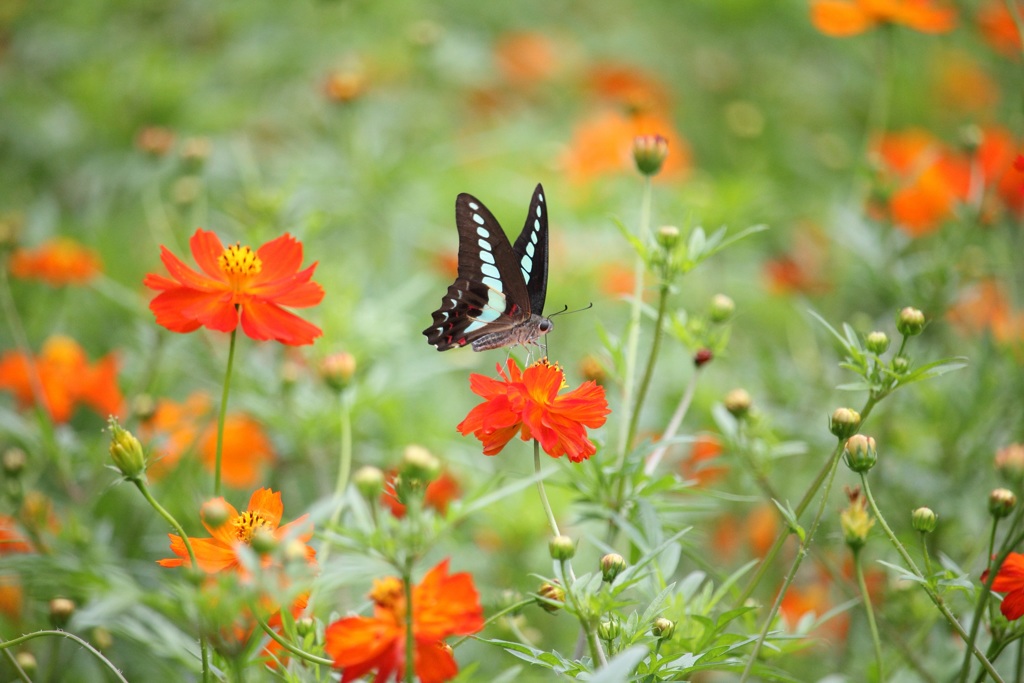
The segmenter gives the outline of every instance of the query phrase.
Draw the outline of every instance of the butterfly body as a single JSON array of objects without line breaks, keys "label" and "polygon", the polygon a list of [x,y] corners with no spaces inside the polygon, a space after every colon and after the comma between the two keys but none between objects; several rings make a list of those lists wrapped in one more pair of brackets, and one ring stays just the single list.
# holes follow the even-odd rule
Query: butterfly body
[{"label": "butterfly body", "polygon": [[542,186],[537,184],[524,227],[513,246],[496,220],[480,200],[464,192],[456,199],[456,220],[459,236],[458,277],[448,289],[439,308],[432,314],[433,322],[423,333],[431,345],[441,351],[470,344],[476,352],[505,346],[536,344],[538,338],[552,329],[553,323],[542,315],[546,295],[548,238],[547,231],[547,208]]}]

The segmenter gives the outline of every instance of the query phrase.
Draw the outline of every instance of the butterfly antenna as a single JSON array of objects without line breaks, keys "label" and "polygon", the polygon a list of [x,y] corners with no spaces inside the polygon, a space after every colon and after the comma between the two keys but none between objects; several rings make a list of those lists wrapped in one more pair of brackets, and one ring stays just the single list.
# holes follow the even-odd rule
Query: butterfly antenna
[{"label": "butterfly antenna", "polygon": [[571,314],[580,312],[591,309],[594,305],[592,301],[585,307],[569,311],[567,305],[564,306],[562,310],[558,311],[547,316],[549,319],[554,317],[558,315],[567,314]]}]

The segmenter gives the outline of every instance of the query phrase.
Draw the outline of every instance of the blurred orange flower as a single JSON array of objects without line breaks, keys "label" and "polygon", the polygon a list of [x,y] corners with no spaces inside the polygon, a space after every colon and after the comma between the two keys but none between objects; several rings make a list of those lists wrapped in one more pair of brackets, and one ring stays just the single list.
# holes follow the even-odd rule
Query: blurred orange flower
[{"label": "blurred orange flower", "polygon": [[988,330],[996,342],[1003,344],[1012,344],[1024,341],[1024,311],[1014,310],[1003,285],[994,279],[987,279],[976,283],[966,288],[961,294],[958,301],[947,311],[947,317],[957,329],[966,334],[978,334]]},{"label": "blurred orange flower", "polygon": [[594,114],[577,125],[566,152],[562,156],[561,162],[570,180],[578,183],[588,181],[600,176],[614,173],[634,171],[633,148],[636,137],[646,135],[660,135],[668,140],[668,155],[656,179],[679,179],[686,176],[690,167],[690,154],[688,146],[669,119],[662,114],[652,113],[625,113],[612,109],[605,109]]},{"label": "blurred orange flower", "polygon": [[[448,472],[442,472],[439,476],[428,484],[424,494],[423,506],[432,508],[442,515],[446,514],[448,506],[452,501],[461,495],[461,489],[457,479]],[[388,473],[384,490],[381,495],[381,501],[397,519],[406,515],[406,506],[398,501],[395,493],[394,480],[397,472],[393,470]]]},{"label": "blurred orange flower", "polygon": [[[1022,44],[1020,33],[1005,0],[991,0],[978,11],[976,19],[982,35],[986,42],[996,50],[1007,56],[1020,56]],[[1024,3],[1018,3],[1018,10],[1024,15]]]},{"label": "blurred orange flower", "polygon": [[353,68],[333,70],[327,77],[322,88],[324,95],[331,101],[343,103],[351,102],[365,93],[367,82],[366,77],[362,70]]},{"label": "blurred orange flower", "polygon": [[20,578],[17,574],[5,574],[0,574],[0,614],[13,621],[17,621],[21,618],[23,611],[23,591]]},{"label": "blurred orange flower", "polygon": [[496,63],[506,83],[521,89],[529,89],[538,84],[551,79],[556,75],[560,67],[558,43],[552,38],[542,33],[527,31],[517,31],[504,34],[497,40],[494,51]]},{"label": "blurred orange flower", "polygon": [[8,515],[0,515],[0,556],[15,553],[28,553],[34,550],[31,544],[24,534],[18,528],[17,521],[12,517]]},{"label": "blurred orange flower", "polygon": [[[393,678],[398,681],[404,680],[406,665],[406,622],[407,608],[404,583],[394,576],[375,581],[369,596],[374,603],[374,617],[351,616],[340,619],[328,625],[325,634],[325,651],[334,661],[334,666],[342,670],[341,683],[347,683],[376,670],[374,683],[385,683]],[[416,676],[421,683],[442,683],[454,677],[459,670],[450,649],[443,639],[453,635],[471,635],[484,627],[483,612],[471,576],[467,573],[448,574],[447,558],[428,572],[420,583],[412,588],[412,627],[415,649],[413,666]]]},{"label": "blurred orange flower", "polygon": [[[1000,610],[1006,619],[1013,621],[1024,615],[1024,554],[1011,552],[1001,566],[998,571],[991,587],[993,591],[1006,593],[1000,605]],[[988,570],[981,575],[981,581],[985,582],[988,578]]]},{"label": "blurred orange flower", "polygon": [[97,252],[68,237],[59,237],[45,242],[34,249],[18,248],[11,255],[9,264],[11,275],[17,278],[43,281],[54,287],[71,284],[86,284],[101,271],[101,263]]},{"label": "blurred orange flower", "polygon": [[943,51],[937,55],[935,66],[935,83],[933,87],[939,107],[939,111],[958,117],[968,114],[984,116],[991,113],[1000,100],[1000,92],[998,83],[981,64],[967,53],[962,51]]},{"label": "blurred orange flower", "polygon": [[953,8],[936,5],[933,0],[812,0],[811,19],[814,26],[822,33],[836,37],[846,37],[860,34],[882,24],[901,25],[925,33],[944,33],[952,30],[956,22],[956,14]]},{"label": "blurred orange flower", "polygon": [[83,349],[73,339],[63,336],[53,336],[46,341],[40,354],[34,359],[16,351],[8,351],[0,356],[0,388],[12,391],[23,408],[37,404],[33,386],[37,381],[49,415],[54,422],[61,423],[69,420],[77,404],[84,403],[102,416],[119,414],[122,408],[123,399],[117,384],[117,362],[112,353],[94,364],[89,363]]},{"label": "blurred orange flower", "polygon": [[1021,159],[1024,148],[1012,133],[1004,128],[990,125],[982,130],[981,143],[978,147],[975,158],[984,188],[986,192],[985,219],[991,221],[1000,207],[1018,215],[1024,211],[1024,163]]},{"label": "blurred orange flower", "polygon": [[[218,527],[212,527],[203,519],[203,525],[213,538],[189,538],[199,569],[207,573],[234,571],[245,574],[238,550],[240,546],[250,546],[257,532],[268,532],[280,541],[296,539],[305,544],[312,538],[313,530],[308,514],[282,526],[283,505],[280,493],[263,487],[252,494],[246,511],[240,513],[222,498],[214,499],[222,504],[228,513],[226,521]],[[190,559],[183,540],[179,535],[169,534],[171,551],[178,557],[159,560],[158,564],[165,567],[190,566]],[[306,557],[311,564],[315,561],[315,551],[311,546],[305,545]],[[269,555],[264,555],[261,560],[264,567],[270,566],[272,559]]]},{"label": "blurred orange flower", "polygon": [[603,388],[592,381],[585,382],[579,387],[562,395],[557,394],[565,382],[564,372],[556,365],[551,365],[545,357],[521,371],[514,359],[508,358],[505,369],[497,366],[501,381],[477,374],[470,375],[471,390],[486,401],[475,407],[456,428],[465,436],[472,432],[484,445],[484,455],[497,455],[518,432],[523,441],[537,438],[542,449],[554,458],[566,455],[574,462],[585,460],[596,452],[596,448],[587,436],[586,428],[596,428],[603,425],[609,411]]},{"label": "blurred orange flower", "polygon": [[159,324],[174,332],[188,333],[202,326],[222,332],[234,332],[240,321],[243,333],[256,340],[272,339],[288,345],[308,345],[322,333],[320,329],[282,307],[304,308],[318,304],[324,293],[320,285],[311,281],[316,264],[300,271],[303,255],[302,244],[287,233],[259,247],[256,251],[238,244],[225,248],[214,233],[198,229],[190,241],[191,251],[202,273],[196,271],[186,265],[165,247],[161,246],[161,259],[172,278],[148,273],[144,285],[160,292],[149,304]]},{"label": "blurred orange flower", "polygon": [[728,471],[728,467],[721,463],[719,457],[723,452],[723,447],[719,438],[712,434],[702,434],[696,438],[691,447],[690,457],[681,463],[681,472],[686,479],[696,480],[698,486],[706,486],[723,477]]},{"label": "blurred orange flower", "polygon": [[820,294],[831,289],[825,274],[829,271],[828,265],[829,241],[818,226],[808,222],[804,222],[797,225],[792,237],[792,245],[787,252],[765,262],[763,270],[768,290],[775,295],[805,294],[809,295]]},{"label": "blurred orange flower", "polygon": [[667,112],[671,106],[668,88],[653,76],[633,66],[613,63],[602,63],[591,68],[587,78],[589,89],[599,99],[632,113],[640,113]]},{"label": "blurred orange flower", "polygon": [[[255,485],[260,479],[263,465],[275,460],[277,455],[269,438],[259,422],[248,415],[238,413],[226,415],[223,436],[221,472],[224,482],[233,488],[248,488]],[[200,437],[198,449],[203,462],[208,470],[213,471],[216,461],[216,423],[210,423]]]},{"label": "blurred orange flower", "polygon": [[[830,596],[829,584],[823,581],[801,586],[791,586],[783,598],[780,608],[780,614],[790,627],[794,628],[806,614],[813,613],[818,619],[834,607],[834,603]],[[821,625],[821,630],[817,633],[834,643],[840,642],[845,638],[849,628],[849,614],[845,612],[834,616],[827,622]]]},{"label": "blurred orange flower", "polygon": [[208,418],[212,408],[212,402],[209,396],[201,392],[194,392],[183,403],[164,398],[159,400],[152,415],[140,424],[139,436],[153,452],[146,473],[155,479],[161,477],[176,466],[182,456],[196,446],[200,430]]},{"label": "blurred orange flower", "polygon": [[162,156],[169,152],[175,141],[175,133],[171,129],[160,126],[147,126],[138,131],[135,138],[135,144],[136,148],[143,152],[157,156]]},{"label": "blurred orange flower", "polygon": [[944,221],[953,216],[957,203],[965,199],[970,189],[971,171],[969,161],[954,153],[930,134],[920,129],[911,130],[883,135],[875,144],[875,152],[883,170],[883,181],[892,188],[887,203],[888,212],[897,226],[913,237],[920,237],[938,230]]}]

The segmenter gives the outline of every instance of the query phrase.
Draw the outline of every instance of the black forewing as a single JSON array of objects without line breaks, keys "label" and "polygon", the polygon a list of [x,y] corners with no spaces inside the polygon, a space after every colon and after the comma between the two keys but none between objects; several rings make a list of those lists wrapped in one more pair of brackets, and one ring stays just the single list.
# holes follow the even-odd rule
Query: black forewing
[{"label": "black forewing", "polygon": [[513,247],[514,257],[519,267],[528,292],[532,312],[542,315],[545,303],[548,267],[548,215],[547,198],[540,183],[535,189],[523,229]]},{"label": "black forewing", "polygon": [[530,297],[519,266],[520,262],[498,222],[486,207],[472,195],[461,193],[456,200],[456,219],[459,236],[458,277],[448,289],[439,308],[433,314],[433,324],[423,332],[429,343],[441,351],[457,346],[463,346],[484,335],[510,328],[517,322],[530,314]]}]

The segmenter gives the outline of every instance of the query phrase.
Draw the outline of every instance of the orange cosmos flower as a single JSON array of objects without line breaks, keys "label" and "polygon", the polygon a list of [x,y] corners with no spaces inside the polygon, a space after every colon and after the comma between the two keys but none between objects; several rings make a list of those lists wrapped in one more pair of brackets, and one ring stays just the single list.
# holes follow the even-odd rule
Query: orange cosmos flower
[{"label": "orange cosmos flower", "polygon": [[117,363],[114,355],[108,355],[93,365],[89,363],[84,351],[73,339],[62,336],[53,336],[46,341],[39,356],[34,359],[16,351],[9,351],[0,356],[0,389],[12,390],[22,408],[36,404],[35,386],[37,380],[47,410],[52,420],[59,423],[69,420],[77,404],[84,403],[103,416],[120,413],[123,399],[117,385]]},{"label": "orange cosmos flower", "polygon": [[[214,499],[227,510],[226,521],[216,528],[203,521],[204,526],[213,538],[189,538],[199,569],[205,572],[237,571],[244,573],[238,551],[239,547],[251,545],[254,535],[261,530],[271,533],[278,540],[295,538],[305,544],[312,538],[313,530],[307,514],[282,526],[283,505],[280,493],[263,487],[252,494],[246,511],[240,513],[222,498]],[[169,534],[171,551],[178,557],[159,560],[158,564],[165,567],[189,566],[190,559],[183,540],[177,535]],[[306,559],[312,563],[315,558],[315,550],[306,544]],[[272,560],[267,554],[262,557],[263,567],[269,566]]]},{"label": "orange cosmos flower", "polygon": [[944,33],[953,29],[957,20],[954,9],[936,6],[932,0],[813,0],[811,7],[811,19],[815,27],[824,34],[836,37],[846,37],[861,34],[881,24],[901,25],[925,33]]},{"label": "orange cosmos flower", "polygon": [[660,135],[668,140],[668,154],[655,180],[666,179],[679,179],[685,177],[690,168],[690,151],[685,141],[668,118],[658,113],[626,113],[609,109],[594,114],[576,126],[572,140],[561,160],[568,176],[574,182],[585,182],[600,176],[621,172],[635,172],[633,153],[634,140],[639,136],[650,135]]},{"label": "orange cosmos flower", "polygon": [[[246,414],[228,414],[225,419],[222,452],[222,468],[221,473],[226,484],[236,488],[247,488],[253,486],[259,481],[263,464],[275,461],[277,455],[269,438],[258,421]],[[210,423],[200,438],[199,451],[206,468],[212,472],[216,461],[216,424]]]},{"label": "orange cosmos flower", "polygon": [[[449,503],[461,494],[459,483],[449,472],[442,472],[439,476],[428,484],[424,493],[423,503],[425,507],[431,507],[438,511],[442,516],[446,514]],[[397,519],[406,515],[406,506],[398,500],[396,496],[394,482],[397,472],[393,470],[388,473],[384,490],[381,495],[381,501]]]},{"label": "orange cosmos flower", "polygon": [[319,328],[286,310],[284,306],[302,308],[319,304],[324,293],[320,285],[310,281],[317,263],[300,271],[303,255],[302,244],[288,233],[265,244],[255,251],[239,244],[225,248],[214,233],[198,229],[190,241],[191,251],[202,273],[193,270],[162,246],[161,258],[172,278],[149,273],[144,280],[145,286],[161,292],[149,303],[158,323],[171,331],[185,333],[204,327],[223,332],[234,332],[240,321],[243,333],[256,340],[272,339],[288,345],[306,345],[322,334]]},{"label": "orange cosmos flower", "polygon": [[586,428],[601,427],[609,411],[603,388],[592,381],[584,382],[580,387],[560,396],[558,392],[565,382],[564,372],[556,365],[551,365],[545,357],[521,372],[514,359],[509,358],[506,364],[507,372],[497,365],[501,381],[477,374],[469,376],[472,392],[484,398],[485,402],[475,407],[456,428],[464,435],[472,433],[484,444],[484,455],[496,455],[518,432],[523,440],[537,439],[544,451],[553,457],[567,455],[572,462],[584,461],[596,452],[596,447],[587,437]]},{"label": "orange cosmos flower", "polygon": [[[420,583],[412,588],[412,626],[415,649],[413,667],[417,678],[423,683],[442,683],[457,675],[458,667],[444,638],[454,635],[470,635],[482,629],[484,624],[483,613],[471,576],[467,573],[448,574],[447,558],[429,571]],[[334,666],[343,670],[341,682],[348,683],[376,670],[374,683],[384,683],[393,678],[399,681],[404,679],[406,663],[406,622],[407,608],[404,583],[395,576],[375,581],[369,596],[374,603],[374,617],[345,617],[330,624],[325,631],[325,651],[334,661]]]},{"label": "orange cosmos flower", "polygon": [[15,278],[41,280],[55,287],[70,284],[85,284],[101,271],[99,255],[92,249],[86,247],[71,238],[59,237],[45,242],[34,249],[18,248],[12,254],[10,260],[10,272]]},{"label": "orange cosmos flower", "polygon": [[139,433],[141,439],[154,453],[146,472],[151,478],[158,479],[175,467],[183,455],[191,450],[196,443],[202,426],[206,423],[212,408],[212,401],[209,396],[201,392],[195,392],[182,402],[177,402],[170,399],[163,398],[158,401],[152,414],[141,422]]},{"label": "orange cosmos flower", "polygon": [[614,63],[601,63],[592,67],[587,76],[588,87],[597,98],[624,107],[631,112],[666,112],[670,107],[669,89],[655,77],[631,65]]},{"label": "orange cosmos flower", "polygon": [[[1024,616],[1024,554],[1012,552],[1008,556],[998,571],[991,587],[993,591],[1006,593],[1000,605],[1000,610],[1007,619],[1012,621]],[[987,570],[982,574],[981,582],[987,581],[988,573]]]},{"label": "orange cosmos flower", "polygon": [[728,467],[722,464],[719,458],[724,449],[719,438],[712,434],[704,434],[695,439],[691,447],[690,457],[681,463],[682,475],[688,479],[696,480],[698,486],[706,486],[723,477],[728,471]]},{"label": "orange cosmos flower", "polygon": [[965,334],[979,334],[988,330],[999,344],[1012,344],[1024,341],[1024,313],[1013,308],[1004,284],[992,279],[986,279],[965,288],[958,300],[947,312],[948,319],[958,330]]},{"label": "orange cosmos flower", "polygon": [[564,49],[560,49],[560,42],[542,33],[524,31],[506,33],[497,40],[494,49],[495,62],[505,81],[510,85],[520,89],[529,90],[544,82],[552,79],[561,67],[560,53],[564,53]]},{"label": "orange cosmos flower", "polygon": [[[988,44],[999,52],[1007,56],[1016,56],[1020,54],[1021,46],[1021,38],[1020,33],[1005,0],[992,0],[979,10],[976,19],[983,37]],[[1024,4],[1018,3],[1018,10],[1024,13]]]}]

